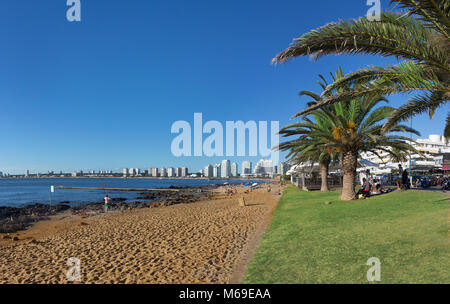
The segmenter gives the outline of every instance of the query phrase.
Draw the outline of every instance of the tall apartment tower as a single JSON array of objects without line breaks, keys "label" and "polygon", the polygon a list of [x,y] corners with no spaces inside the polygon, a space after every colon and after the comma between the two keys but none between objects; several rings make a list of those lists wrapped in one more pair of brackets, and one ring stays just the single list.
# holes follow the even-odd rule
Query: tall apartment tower
[{"label": "tall apartment tower", "polygon": [[220,164],[216,164],[213,169],[213,177],[217,178],[221,176],[221,166]]},{"label": "tall apartment tower", "polygon": [[238,164],[235,162],[234,161],[231,165],[231,176],[233,177],[237,177],[238,175]]},{"label": "tall apartment tower", "polygon": [[168,177],[174,177],[176,176],[175,171],[176,170],[172,167],[168,168]]},{"label": "tall apartment tower", "polygon": [[228,160],[223,160],[221,163],[221,177],[224,178],[229,178],[231,175],[231,168],[230,161]]},{"label": "tall apartment tower", "polygon": [[280,172],[277,172],[281,175],[286,175],[287,171],[288,171],[288,167],[287,163],[283,162],[282,161],[279,165],[279,169],[278,171]]},{"label": "tall apartment tower", "polygon": [[151,168],[151,176],[153,177],[157,177],[159,176],[158,172],[158,168]]},{"label": "tall apartment tower", "polygon": [[244,175],[248,175],[252,173],[252,163],[249,161],[244,161],[242,164],[242,169],[241,174]]},{"label": "tall apartment tower", "polygon": [[182,168],[178,167],[176,169],[176,176],[178,177],[182,177]]},{"label": "tall apartment tower", "polygon": [[167,172],[166,168],[161,168],[160,171],[160,176],[163,177],[167,177]]},{"label": "tall apartment tower", "polygon": [[204,176],[207,177],[213,177],[213,169],[212,165],[208,164],[210,165],[207,165],[204,169]]},{"label": "tall apartment tower", "polygon": [[188,168],[184,167],[181,169],[181,176],[183,177],[187,177],[188,175]]},{"label": "tall apartment tower", "polygon": [[124,177],[128,176],[129,172],[128,168],[124,168],[123,171],[123,176],[126,176]]}]

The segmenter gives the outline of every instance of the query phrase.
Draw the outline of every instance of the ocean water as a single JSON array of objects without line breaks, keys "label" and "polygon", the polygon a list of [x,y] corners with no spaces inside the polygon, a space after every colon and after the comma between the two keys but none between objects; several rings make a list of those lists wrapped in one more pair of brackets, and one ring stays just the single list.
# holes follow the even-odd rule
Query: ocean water
[{"label": "ocean water", "polygon": [[[226,182],[230,184],[238,184],[250,181],[234,180],[218,180],[196,179],[156,179],[134,178],[40,178],[38,179],[0,179],[0,206],[20,207],[28,204],[41,203],[46,204],[50,203],[50,186],[83,187],[131,188],[154,188],[163,189],[172,186],[182,187],[187,186],[196,186],[222,184]],[[56,189],[52,196],[52,204],[56,204],[65,201],[70,201],[72,205],[77,205],[85,203],[102,201],[106,193],[111,197],[119,197],[136,201],[140,192],[109,191],[99,190],[76,190]]]}]

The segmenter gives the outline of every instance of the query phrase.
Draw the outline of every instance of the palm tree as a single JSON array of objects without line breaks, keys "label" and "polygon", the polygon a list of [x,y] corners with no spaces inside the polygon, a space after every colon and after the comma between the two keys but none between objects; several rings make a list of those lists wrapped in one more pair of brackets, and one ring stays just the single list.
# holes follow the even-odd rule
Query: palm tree
[{"label": "palm tree", "polygon": [[[301,37],[294,40],[292,45],[273,59],[273,63],[284,62],[293,57],[309,55],[316,59],[329,54],[375,54],[387,57],[392,56],[405,60],[396,65],[384,67],[369,67],[350,74],[328,86],[324,93],[328,97],[298,113],[295,117],[303,115],[323,106],[342,101],[347,101],[362,96],[377,96],[403,92],[419,92],[415,97],[411,98],[408,102],[391,113],[383,128],[384,133],[394,127],[397,122],[428,111],[431,118],[438,108],[448,103],[450,99],[450,0],[391,0],[402,8],[408,10],[405,14],[386,12],[382,13],[380,22],[370,21],[364,17],[356,20],[331,23],[305,34]],[[338,87],[353,85],[353,90],[332,95],[328,94]],[[448,119],[446,128],[450,128]]]},{"label": "palm tree", "polygon": [[[313,163],[319,163],[321,179],[321,191],[325,192],[329,190],[327,178],[328,176],[330,163],[337,160],[338,154],[326,148],[321,145],[323,140],[320,136],[321,133],[332,132],[333,126],[326,120],[321,120],[321,117],[312,113],[314,121],[303,116],[303,122],[289,125],[283,128],[279,133],[286,137],[296,136],[296,139],[286,142],[280,144],[278,149],[282,151],[291,151],[287,156],[294,164],[304,164],[309,162]],[[319,94],[309,91],[303,91],[298,95],[311,97],[314,100],[307,104],[311,105],[320,101],[322,98]],[[318,83],[324,91],[328,84],[323,76],[319,74],[319,79]],[[340,67],[334,77],[333,73],[331,76],[333,80],[344,76]]]},{"label": "palm tree", "polygon": [[[409,143],[411,139],[397,134],[401,132],[409,132],[420,136],[419,132],[407,126],[396,123],[391,127],[389,132],[382,132],[383,123],[396,109],[386,106],[378,106],[382,102],[388,102],[383,96],[359,96],[351,100],[322,107],[311,113],[313,120],[306,116],[302,116],[302,122],[285,127],[280,133],[286,136],[301,136],[295,140],[280,145],[281,149],[291,149],[291,156],[304,157],[308,160],[325,160],[327,155],[339,154],[340,167],[343,178],[343,188],[341,196],[341,200],[351,200],[356,199],[355,186],[357,163],[360,154],[364,152],[370,152],[382,159],[378,151],[383,151],[393,158],[398,158],[411,151],[417,153],[416,149]],[[309,103],[310,107],[316,103],[321,103],[321,94],[309,92],[303,92],[300,94],[310,96],[315,100]],[[333,80],[337,81],[344,77],[340,69]],[[320,155],[314,159],[313,151]],[[345,88],[341,88],[338,93],[343,93]],[[348,91],[352,89],[347,87]]]},{"label": "palm tree", "polygon": [[332,160],[336,159],[337,155],[322,145],[321,133],[331,132],[331,125],[325,121],[321,121],[319,117],[316,117],[315,122],[305,117],[303,122],[292,124],[284,128],[279,132],[285,137],[289,137],[293,136],[297,137],[296,139],[282,143],[277,148],[282,151],[290,151],[287,156],[293,164],[304,164],[309,162],[313,163],[319,163],[321,179],[321,191],[324,192],[329,191],[327,179],[329,171],[329,166]]}]

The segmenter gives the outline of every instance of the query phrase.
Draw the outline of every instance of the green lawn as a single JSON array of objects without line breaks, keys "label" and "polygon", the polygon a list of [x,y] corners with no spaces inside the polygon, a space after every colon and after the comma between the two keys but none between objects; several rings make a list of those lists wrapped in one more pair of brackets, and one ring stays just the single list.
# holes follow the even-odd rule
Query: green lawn
[{"label": "green lawn", "polygon": [[[420,191],[397,192],[354,202],[339,202],[339,193],[304,192],[290,186],[285,191],[278,207],[273,216],[271,224],[251,261],[243,282],[249,283],[367,283],[366,272],[371,267],[366,265],[368,258],[377,257],[381,262],[381,283],[450,283],[450,242],[449,238],[450,198],[444,194]],[[325,202],[333,202],[329,206]]]}]

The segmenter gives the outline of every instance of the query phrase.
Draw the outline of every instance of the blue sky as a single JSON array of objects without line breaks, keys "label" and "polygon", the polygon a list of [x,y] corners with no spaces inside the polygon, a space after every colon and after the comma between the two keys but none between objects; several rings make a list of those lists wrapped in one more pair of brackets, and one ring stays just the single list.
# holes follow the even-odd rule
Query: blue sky
[{"label": "blue sky", "polygon": [[[290,44],[293,38],[331,21],[355,18],[367,14],[366,0],[337,1],[237,0],[220,1],[114,0],[81,0],[83,21],[69,23],[66,18],[66,0],[41,1],[31,0],[3,0],[0,4],[0,147],[0,171],[14,173],[28,169],[32,171],[90,169],[118,169],[124,167],[152,167],[187,166],[194,172],[210,163],[216,163],[223,158],[173,157],[170,148],[174,135],[170,132],[172,123],[178,120],[193,122],[193,112],[202,112],[204,120],[231,121],[280,121],[281,126],[286,125],[293,114],[304,108],[308,99],[297,97],[300,90],[318,91],[317,74],[327,74],[341,65],[346,73],[365,66],[393,63],[394,59],[364,56],[328,56],[315,63],[304,57],[276,67],[270,64],[271,59]],[[442,133],[447,110],[442,108],[432,121],[425,115],[414,119],[414,126],[425,136]],[[398,106],[407,100],[407,95],[390,97],[391,105]],[[229,158],[239,162],[248,158]],[[384,9],[389,1],[382,1]]]}]

